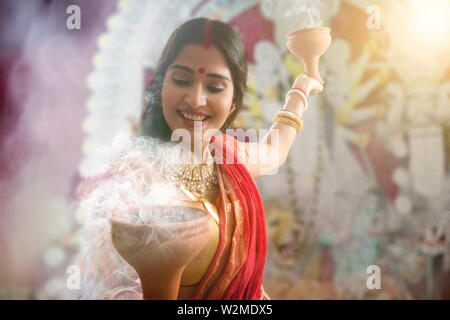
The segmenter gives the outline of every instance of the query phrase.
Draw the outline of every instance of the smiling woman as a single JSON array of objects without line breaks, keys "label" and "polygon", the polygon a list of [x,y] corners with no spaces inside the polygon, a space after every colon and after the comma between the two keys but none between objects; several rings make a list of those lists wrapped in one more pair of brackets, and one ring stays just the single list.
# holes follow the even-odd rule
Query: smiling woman
[{"label": "smiling woman", "polygon": [[[203,45],[189,44],[182,49],[165,75],[162,91],[162,103],[163,115],[172,131],[179,128],[185,128],[192,131],[197,120],[203,130],[223,127],[230,113],[233,103],[234,86],[230,79],[231,75],[225,59],[218,49],[214,47],[205,48]],[[209,143],[207,136],[204,142]]]},{"label": "smiling woman", "polygon": [[[319,92],[323,89],[320,83],[302,74],[296,79],[283,110],[275,116],[273,124],[263,142],[243,142],[223,133],[242,107],[247,78],[247,55],[239,35],[228,25],[220,21],[197,18],[189,21],[178,27],[170,37],[157,64],[153,80],[147,91],[148,102],[137,125],[136,135],[154,138],[177,145],[180,141],[171,137],[178,130],[182,130],[195,137],[187,142],[183,139],[180,143],[190,149],[202,148],[203,162],[199,165],[191,163],[161,163],[162,178],[153,174],[147,184],[159,185],[159,179],[173,183],[179,191],[170,210],[182,216],[182,208],[204,213],[192,220],[182,220],[176,223],[146,224],[134,225],[123,221],[122,217],[133,216],[134,207],[127,212],[114,211],[111,230],[113,243],[117,251],[139,274],[144,299],[269,299],[262,287],[267,241],[264,209],[254,178],[279,167],[284,161],[297,133],[301,128],[300,114],[306,109],[306,98],[311,91]],[[282,161],[268,161],[252,154],[259,154],[263,146]],[[172,241],[166,241],[170,235],[176,237]],[[195,138],[200,127],[200,140]]]},{"label": "smiling woman", "polygon": [[[247,77],[247,56],[244,45],[236,32],[225,23],[200,18],[188,21],[174,31],[164,48],[155,69],[153,80],[147,91],[148,103],[144,111],[143,116],[138,126],[138,133],[151,136],[166,141],[170,141],[172,130],[169,123],[164,120],[163,111],[165,105],[170,107],[173,100],[166,100],[173,92],[167,88],[175,89],[180,94],[187,89],[197,89],[208,90],[210,94],[217,94],[214,100],[220,99],[222,104],[227,107],[229,113],[224,122],[219,128],[224,131],[236,117],[242,105],[246,87]],[[202,113],[209,115],[205,110],[191,110],[197,107],[198,101],[186,100],[179,105],[180,111],[190,103],[189,108],[184,108],[192,114],[198,115]],[[196,98],[205,99],[205,92],[200,91],[200,96],[188,95],[188,99]],[[166,99],[161,99],[163,94]],[[217,118],[213,120],[222,120]]]}]

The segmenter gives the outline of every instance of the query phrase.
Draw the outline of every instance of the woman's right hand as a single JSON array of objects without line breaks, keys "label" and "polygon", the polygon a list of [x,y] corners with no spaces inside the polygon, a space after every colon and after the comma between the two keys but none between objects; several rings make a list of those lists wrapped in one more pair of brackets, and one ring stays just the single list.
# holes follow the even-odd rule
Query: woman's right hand
[{"label": "woman's right hand", "polygon": [[[309,77],[304,73],[301,73],[295,80],[291,88],[298,88],[303,90],[307,97],[310,95],[317,94],[323,90],[323,85],[316,80]],[[288,92],[285,104],[283,108],[291,110],[297,112],[301,114],[306,110],[306,105],[304,99],[299,94],[292,92]]]},{"label": "woman's right hand", "polygon": [[308,77],[305,73],[301,73],[295,80],[292,87],[295,88],[299,88],[303,90],[304,90],[307,95],[308,96],[317,94],[323,91],[323,85],[318,81],[312,78]]}]

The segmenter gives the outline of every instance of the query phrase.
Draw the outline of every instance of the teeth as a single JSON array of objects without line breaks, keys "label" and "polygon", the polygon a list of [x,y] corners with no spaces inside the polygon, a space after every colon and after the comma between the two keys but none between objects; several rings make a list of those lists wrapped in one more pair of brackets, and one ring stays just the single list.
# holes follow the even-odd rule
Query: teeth
[{"label": "teeth", "polygon": [[191,115],[184,112],[179,112],[183,115],[182,116],[190,120],[197,121],[202,121],[207,118],[205,116],[197,115]]}]

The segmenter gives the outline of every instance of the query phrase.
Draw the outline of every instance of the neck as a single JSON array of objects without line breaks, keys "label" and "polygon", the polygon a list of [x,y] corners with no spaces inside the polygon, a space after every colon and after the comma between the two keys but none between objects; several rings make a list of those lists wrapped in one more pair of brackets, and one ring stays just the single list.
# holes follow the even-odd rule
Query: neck
[{"label": "neck", "polygon": [[182,156],[183,162],[195,165],[202,164],[206,163],[210,156],[211,158],[211,153],[209,149],[209,141],[202,141],[201,143],[193,144],[183,144],[183,142],[180,142],[182,150]]}]

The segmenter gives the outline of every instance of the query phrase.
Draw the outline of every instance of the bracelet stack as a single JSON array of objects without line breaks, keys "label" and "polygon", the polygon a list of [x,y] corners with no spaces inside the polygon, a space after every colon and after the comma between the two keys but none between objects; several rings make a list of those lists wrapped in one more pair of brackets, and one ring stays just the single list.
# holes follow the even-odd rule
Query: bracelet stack
[{"label": "bracelet stack", "polygon": [[[301,116],[296,112],[292,110],[287,109],[283,109],[278,112],[275,115],[273,122],[276,123],[278,122],[286,124],[294,128],[297,133],[303,128],[303,122]],[[304,90],[297,88],[293,88],[288,91],[286,96],[286,100],[290,93],[295,93],[301,95],[304,101],[305,105],[305,112],[308,107],[308,103],[307,96]]]},{"label": "bracelet stack", "polygon": [[295,112],[290,110],[284,109],[282,109],[282,110],[276,113],[274,118],[273,121],[275,123],[280,122],[288,125],[296,129],[296,133],[297,133],[302,129],[303,125],[303,123],[301,117]]}]

